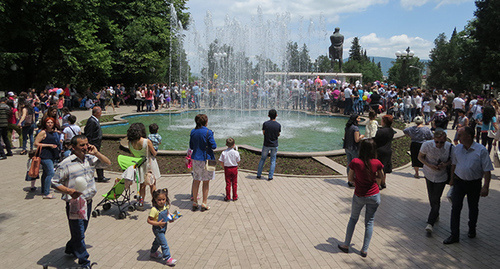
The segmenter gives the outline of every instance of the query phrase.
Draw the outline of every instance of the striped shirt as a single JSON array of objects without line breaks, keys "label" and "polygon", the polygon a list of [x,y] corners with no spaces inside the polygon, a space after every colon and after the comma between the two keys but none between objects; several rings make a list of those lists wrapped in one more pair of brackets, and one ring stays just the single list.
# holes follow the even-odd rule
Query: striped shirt
[{"label": "striped shirt", "polygon": [[[83,161],[79,159],[76,155],[72,154],[61,162],[56,170],[54,175],[52,179],[52,185],[56,187],[63,185],[69,188],[75,189],[75,182],[76,178],[81,177],[85,179],[87,183],[87,187],[81,196],[87,200],[89,200],[93,198],[97,191],[94,179],[94,174],[96,165],[100,162],[96,156],[92,155],[86,154]],[[67,194],[63,194],[62,199],[66,201],[71,200],[71,196]]]}]

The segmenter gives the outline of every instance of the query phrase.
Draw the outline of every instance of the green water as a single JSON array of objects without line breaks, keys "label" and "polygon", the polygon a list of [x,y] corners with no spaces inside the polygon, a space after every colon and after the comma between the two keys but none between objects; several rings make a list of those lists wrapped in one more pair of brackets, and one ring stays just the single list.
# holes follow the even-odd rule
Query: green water
[{"label": "green water", "polygon": [[[263,142],[262,123],[269,119],[266,111],[209,110],[188,111],[180,114],[141,114],[124,117],[130,123],[107,126],[102,126],[103,134],[125,134],[131,123],[142,122],[148,131],[149,124],[156,123],[159,127],[159,133],[162,137],[162,143],[158,148],[165,150],[184,150],[188,149],[190,132],[195,126],[194,118],[198,113],[208,114],[208,128],[214,131],[217,147],[225,147],[225,138],[232,137],[236,140],[236,144],[245,144],[256,147],[261,149]],[[344,129],[347,118],[342,117],[320,116],[308,115],[302,112],[286,111],[278,111],[277,121],[281,124],[282,130],[279,139],[279,151],[311,152],[318,151],[328,151],[342,148],[342,139],[344,135]],[[364,126],[360,126],[360,132],[364,134]]]}]

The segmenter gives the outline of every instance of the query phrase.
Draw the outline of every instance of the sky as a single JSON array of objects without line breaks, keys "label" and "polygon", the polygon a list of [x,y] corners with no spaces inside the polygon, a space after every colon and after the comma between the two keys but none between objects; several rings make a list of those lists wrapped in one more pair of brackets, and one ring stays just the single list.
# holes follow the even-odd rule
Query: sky
[{"label": "sky", "polygon": [[[395,52],[405,50],[408,46],[420,59],[429,59],[430,50],[434,47],[434,41],[440,33],[445,33],[448,38],[455,27],[460,32],[472,17],[476,8],[473,0],[249,0],[245,1],[235,0],[190,0],[186,3],[193,19],[188,31],[183,31],[186,36],[185,45],[192,71],[197,72],[203,64],[200,58],[203,51],[215,37],[219,37],[227,25],[244,25],[238,30],[247,29],[250,39],[247,43],[256,42],[257,45],[243,46],[248,54],[258,54],[263,52],[248,52],[252,46],[257,48],[261,45],[268,54],[276,56],[276,47],[284,45],[282,41],[275,43],[266,40],[271,38],[284,39],[298,43],[300,48],[304,42],[308,47],[313,61],[318,55],[326,54],[330,44],[329,37],[337,26],[345,37],[343,58],[347,58],[352,39],[358,37],[362,46],[370,57],[388,57],[395,58]],[[256,21],[260,21],[274,30],[268,30],[270,37],[264,38],[261,31],[255,30]]]}]

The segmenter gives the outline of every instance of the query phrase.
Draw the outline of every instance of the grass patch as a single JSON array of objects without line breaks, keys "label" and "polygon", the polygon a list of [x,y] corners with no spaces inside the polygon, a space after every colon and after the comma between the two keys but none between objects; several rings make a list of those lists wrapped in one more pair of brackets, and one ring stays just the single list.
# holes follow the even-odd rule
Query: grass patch
[{"label": "grass patch", "polygon": [[[338,175],[338,173],[311,158],[299,158],[277,157],[277,163],[275,173],[280,174],[307,175]],[[185,166],[185,156],[158,156],[157,160],[162,174],[182,174],[187,173]],[[105,155],[112,161],[112,165],[107,169],[116,172],[123,172],[116,161],[119,154],[123,155],[132,156],[128,151],[120,148],[119,146],[119,142],[115,140],[102,140],[101,152]],[[256,154],[247,150],[239,149],[241,160],[239,167],[241,169],[255,170],[256,172],[261,156],[260,154]],[[270,166],[270,161],[268,157],[265,164],[263,171],[268,173]],[[223,166],[217,165],[217,171],[223,170]],[[217,160],[219,157],[221,152],[215,154]]]}]

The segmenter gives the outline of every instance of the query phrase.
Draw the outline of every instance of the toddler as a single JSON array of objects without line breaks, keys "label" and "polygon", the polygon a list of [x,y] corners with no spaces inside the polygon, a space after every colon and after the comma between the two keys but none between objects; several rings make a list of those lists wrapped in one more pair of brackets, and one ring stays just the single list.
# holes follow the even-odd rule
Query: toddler
[{"label": "toddler", "polygon": [[[155,236],[150,252],[150,258],[160,259],[164,260],[168,266],[175,266],[177,261],[171,257],[170,251],[165,235],[167,224],[166,220],[173,223],[174,219],[169,220],[168,215],[169,215],[170,201],[168,197],[168,192],[167,188],[166,188],[153,191],[152,207],[150,212],[148,218],[147,222],[153,226],[153,232]],[[158,248],[161,246],[162,252],[158,251]]]},{"label": "toddler", "polygon": [[227,149],[221,153],[219,160],[222,166],[224,166],[224,172],[226,184],[226,195],[223,201],[230,201],[231,186],[233,190],[233,199],[234,201],[238,200],[237,189],[237,184],[238,164],[240,161],[240,156],[235,145],[235,140],[232,138],[227,138],[226,143]]},{"label": "toddler", "polygon": [[158,151],[158,148],[161,143],[162,139],[161,135],[158,134],[158,130],[159,128],[157,124],[156,123],[152,123],[154,124],[149,125],[149,129],[150,133],[148,136],[148,139],[151,140],[152,143],[155,150]]},{"label": "toddler", "polygon": [[369,114],[369,123],[366,125],[366,129],[365,138],[371,138],[375,137],[376,134],[378,129],[378,123],[376,119],[376,114],[374,111],[370,111]]}]

